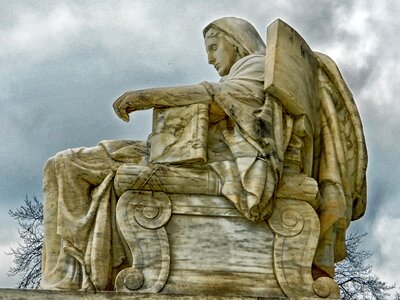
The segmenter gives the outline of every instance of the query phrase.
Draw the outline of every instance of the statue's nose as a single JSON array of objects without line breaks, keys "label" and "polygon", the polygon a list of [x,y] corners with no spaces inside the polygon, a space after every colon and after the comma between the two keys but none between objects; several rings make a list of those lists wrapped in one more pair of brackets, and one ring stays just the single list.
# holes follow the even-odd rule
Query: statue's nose
[{"label": "statue's nose", "polygon": [[211,53],[208,53],[208,63],[210,64],[214,64],[215,60],[215,56]]}]

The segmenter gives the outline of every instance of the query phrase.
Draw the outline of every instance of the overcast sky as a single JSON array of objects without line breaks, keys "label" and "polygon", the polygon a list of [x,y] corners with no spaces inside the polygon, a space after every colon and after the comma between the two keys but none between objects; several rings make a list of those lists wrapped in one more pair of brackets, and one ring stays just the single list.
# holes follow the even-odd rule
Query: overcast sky
[{"label": "overcast sky", "polygon": [[369,204],[365,217],[351,225],[351,230],[370,232],[363,246],[375,252],[372,261],[375,271],[384,281],[400,283],[400,204],[400,149],[398,140],[400,136],[400,57],[399,52],[400,2],[395,0],[364,1],[282,0],[236,1],[228,0],[192,1],[18,1],[0,0],[0,195],[0,287],[14,287],[16,278],[7,278],[6,273],[13,259],[3,253],[18,242],[17,226],[6,212],[23,204],[25,196],[42,198],[42,168],[47,158],[64,149],[82,146],[94,146],[102,139],[144,139],[150,131],[151,112],[134,113],[131,123],[124,123],[113,114],[112,102],[125,91],[150,87],[190,84],[205,80],[218,81],[218,75],[212,66],[208,65],[202,38],[202,28],[211,21],[222,16],[235,16],[250,20],[264,38],[267,25],[277,18],[281,18],[297,30],[314,50],[326,53],[335,60],[354,95],[363,121],[369,154],[368,181]]}]

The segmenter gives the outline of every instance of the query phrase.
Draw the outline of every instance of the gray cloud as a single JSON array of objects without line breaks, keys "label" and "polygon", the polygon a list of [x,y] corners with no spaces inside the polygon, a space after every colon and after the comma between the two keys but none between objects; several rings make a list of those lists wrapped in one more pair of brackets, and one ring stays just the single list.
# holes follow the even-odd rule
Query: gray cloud
[{"label": "gray cloud", "polygon": [[[357,101],[364,123],[370,158],[368,173],[369,187],[369,207],[365,217],[351,226],[352,230],[370,231],[366,245],[375,251],[380,271],[393,262],[383,245],[376,242],[382,235],[382,219],[399,220],[400,207],[394,203],[400,191],[397,185],[399,171],[397,167],[400,105],[397,100],[400,89],[399,79],[400,65],[397,57],[400,41],[397,37],[397,30],[400,26],[398,2],[394,1],[297,1],[165,1],[120,1],[112,3],[104,1],[73,1],[69,2],[31,1],[0,1],[0,43],[8,46],[0,48],[0,104],[0,136],[2,143],[0,150],[0,200],[4,209],[0,214],[2,228],[10,228],[6,211],[23,203],[26,194],[41,197],[41,170],[46,159],[62,149],[83,146],[92,146],[102,139],[143,139],[150,130],[150,112],[136,113],[131,123],[123,123],[114,116],[111,105],[114,99],[127,90],[150,87],[196,83],[206,79],[216,81],[219,77],[207,63],[201,31],[206,24],[215,18],[231,15],[249,19],[265,37],[266,25],[278,17],[290,24],[304,37],[313,49],[326,53],[337,62]],[[12,241],[16,237],[3,231],[1,241]],[[393,279],[400,282],[400,278],[388,267]]]}]

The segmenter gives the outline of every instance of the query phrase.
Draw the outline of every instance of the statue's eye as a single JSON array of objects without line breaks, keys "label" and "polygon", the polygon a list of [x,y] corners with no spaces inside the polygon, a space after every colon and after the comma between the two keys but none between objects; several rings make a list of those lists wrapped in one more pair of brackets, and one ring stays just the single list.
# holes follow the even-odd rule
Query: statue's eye
[{"label": "statue's eye", "polygon": [[210,49],[214,51],[217,50],[217,46],[218,45],[214,44],[212,45],[211,45]]}]

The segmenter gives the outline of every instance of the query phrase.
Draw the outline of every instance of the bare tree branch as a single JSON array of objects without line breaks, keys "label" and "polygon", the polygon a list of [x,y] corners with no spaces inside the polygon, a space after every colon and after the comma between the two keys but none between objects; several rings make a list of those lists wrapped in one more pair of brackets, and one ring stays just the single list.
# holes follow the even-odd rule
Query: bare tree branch
[{"label": "bare tree branch", "polygon": [[27,196],[24,204],[15,210],[9,210],[9,215],[15,219],[16,219],[20,227],[18,231],[20,236],[21,240],[17,248],[11,248],[7,254],[13,256],[14,266],[9,269],[7,273],[10,276],[18,276],[20,279],[17,285],[18,288],[38,288],[41,280],[41,260],[43,240],[43,205],[34,197],[32,202]]},{"label": "bare tree branch", "polygon": [[389,293],[387,292],[395,287],[395,286],[382,281],[376,276],[371,274],[373,267],[365,262],[372,256],[372,252],[358,248],[365,237],[367,233],[357,233],[352,233],[346,238],[347,255],[346,259],[336,264],[335,279],[341,291],[341,299],[349,300],[358,299],[374,299],[381,300],[388,299]]}]

